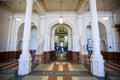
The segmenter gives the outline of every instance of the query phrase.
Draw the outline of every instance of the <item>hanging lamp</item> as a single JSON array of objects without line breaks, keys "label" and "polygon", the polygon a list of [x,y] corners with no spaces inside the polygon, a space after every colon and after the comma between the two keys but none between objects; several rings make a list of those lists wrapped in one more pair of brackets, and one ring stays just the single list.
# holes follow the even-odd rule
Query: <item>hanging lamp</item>
[{"label": "hanging lamp", "polygon": [[[16,18],[17,21],[22,21],[20,17],[19,16],[17,17]],[[19,2],[19,9],[17,10],[20,10],[21,4],[21,2]]]},{"label": "hanging lamp", "polygon": [[62,11],[62,1],[60,1],[60,12],[59,23],[62,24],[63,22]]},{"label": "hanging lamp", "polygon": [[103,5],[104,8],[105,16],[104,18],[103,16],[103,20],[108,20],[109,18],[110,17],[106,16],[106,10],[105,12],[106,9],[105,4],[105,0],[103,2],[104,7]]}]

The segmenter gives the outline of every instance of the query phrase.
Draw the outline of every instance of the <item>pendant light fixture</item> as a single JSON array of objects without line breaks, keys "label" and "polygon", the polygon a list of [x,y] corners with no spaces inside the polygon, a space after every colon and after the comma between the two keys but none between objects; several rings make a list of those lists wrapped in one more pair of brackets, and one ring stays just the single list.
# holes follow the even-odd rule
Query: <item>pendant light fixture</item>
[{"label": "pendant light fixture", "polygon": [[62,11],[62,1],[60,1],[60,12],[59,23],[62,24],[63,22]]},{"label": "pendant light fixture", "polygon": [[[20,17],[19,16],[17,17],[16,18],[17,21],[22,21]],[[20,10],[21,4],[21,3],[20,1],[18,7],[19,5],[19,9],[17,10]]]},{"label": "pendant light fixture", "polygon": [[105,16],[104,18],[103,16],[103,20],[108,20],[109,18],[110,17],[106,16],[106,10],[105,12],[106,9],[105,4],[105,0],[103,2],[104,7],[103,5],[104,8]]}]

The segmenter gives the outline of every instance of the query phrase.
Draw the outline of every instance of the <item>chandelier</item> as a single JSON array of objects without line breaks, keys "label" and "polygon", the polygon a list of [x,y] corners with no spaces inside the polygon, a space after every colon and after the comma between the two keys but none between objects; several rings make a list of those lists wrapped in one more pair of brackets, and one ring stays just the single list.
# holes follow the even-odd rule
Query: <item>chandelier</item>
[{"label": "chandelier", "polygon": [[110,18],[107,16],[106,15],[105,9],[106,11],[105,4],[105,0],[103,2],[104,7],[103,5],[104,8],[105,16],[104,18],[103,16],[103,20],[108,20]]},{"label": "chandelier", "polygon": [[62,11],[62,1],[60,1],[60,12],[59,23],[62,24],[63,22]]},{"label": "chandelier", "polygon": [[[17,17],[16,18],[17,21],[22,21],[20,17],[19,16]],[[21,3],[20,1],[18,7],[19,5],[19,9],[18,9],[19,11],[21,7]]]}]

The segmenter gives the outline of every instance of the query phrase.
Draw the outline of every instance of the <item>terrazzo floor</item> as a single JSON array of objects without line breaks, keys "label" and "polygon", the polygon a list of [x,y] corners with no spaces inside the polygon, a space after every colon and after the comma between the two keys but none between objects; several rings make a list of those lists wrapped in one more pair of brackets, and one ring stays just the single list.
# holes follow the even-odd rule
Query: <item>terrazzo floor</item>
[{"label": "terrazzo floor", "polygon": [[[107,77],[102,77],[102,78],[94,76],[91,74],[88,67],[89,66],[88,64],[86,68],[86,65],[78,64],[72,64],[68,62],[54,62],[50,64],[43,64],[35,65],[34,63],[32,70],[33,71],[29,74],[24,76],[18,76],[17,74],[17,70],[16,68],[12,70],[8,69],[4,70],[0,70],[0,80],[120,80],[119,72],[118,71],[118,75],[114,77],[108,76],[106,73]],[[109,70],[109,68],[106,68],[106,70]],[[57,64],[57,69],[56,67]],[[55,70],[53,69],[56,68]],[[105,72],[108,73],[110,72]],[[65,66],[66,64],[66,68]],[[69,78],[70,77],[72,78]]]}]

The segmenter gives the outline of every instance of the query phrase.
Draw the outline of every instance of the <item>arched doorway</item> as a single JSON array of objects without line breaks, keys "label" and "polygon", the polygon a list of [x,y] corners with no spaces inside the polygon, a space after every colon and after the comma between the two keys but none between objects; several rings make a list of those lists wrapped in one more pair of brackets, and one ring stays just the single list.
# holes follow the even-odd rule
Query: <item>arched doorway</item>
[{"label": "arched doorway", "polygon": [[[106,51],[107,49],[107,35],[106,28],[104,24],[100,22],[98,22],[99,27],[100,41],[100,47],[102,52],[103,50]],[[86,33],[87,45],[86,44],[88,52],[88,54],[91,50],[92,52],[92,38],[91,25],[88,25],[86,28]]]},{"label": "arched doorway", "polygon": [[17,48],[18,52],[20,50],[22,50],[22,41],[24,28],[24,23],[20,25],[18,29],[17,42]]},{"label": "arched doorway", "polygon": [[[60,46],[62,41],[62,44],[65,49],[66,46],[68,51],[72,51],[73,47],[73,39],[72,41],[73,37],[72,39],[73,34],[72,36],[73,30],[72,32],[71,26],[65,23],[61,24],[57,23],[58,24],[54,24],[50,29],[50,50],[52,51],[56,51],[55,45],[56,46],[58,47],[56,48],[59,48],[58,52],[59,51],[60,52]],[[60,57],[64,57],[66,60],[67,53],[63,53],[63,55],[61,55],[55,54],[55,55],[57,58],[58,60]]]},{"label": "arched doorway", "polygon": [[89,24],[86,28],[86,36],[87,42],[86,46],[88,53],[91,53],[92,49],[92,39],[91,26]]},{"label": "arched doorway", "polygon": [[36,50],[37,46],[37,29],[35,25],[32,25],[31,30],[31,35],[30,46],[30,50]]},{"label": "arched doorway", "polygon": [[99,22],[98,21],[99,28],[100,38],[101,44],[100,45],[101,51],[107,51],[107,44],[106,46],[107,40],[107,35],[106,28],[103,23]]},{"label": "arched doorway", "polygon": [[[36,49],[37,35],[37,28],[33,23],[31,26],[31,32],[30,45],[30,50],[35,50]],[[22,43],[23,35],[24,27],[24,23],[23,23],[19,26],[18,30],[17,41],[17,48],[18,52],[20,50],[22,50]]]},{"label": "arched doorway", "polygon": [[54,45],[55,43],[55,50],[57,58],[58,59],[62,59],[60,58],[64,59],[63,58],[65,59],[67,57],[68,43],[68,32],[66,28],[62,26],[57,28],[56,28],[55,32],[55,36],[54,41],[55,39],[54,43],[55,41]]}]

